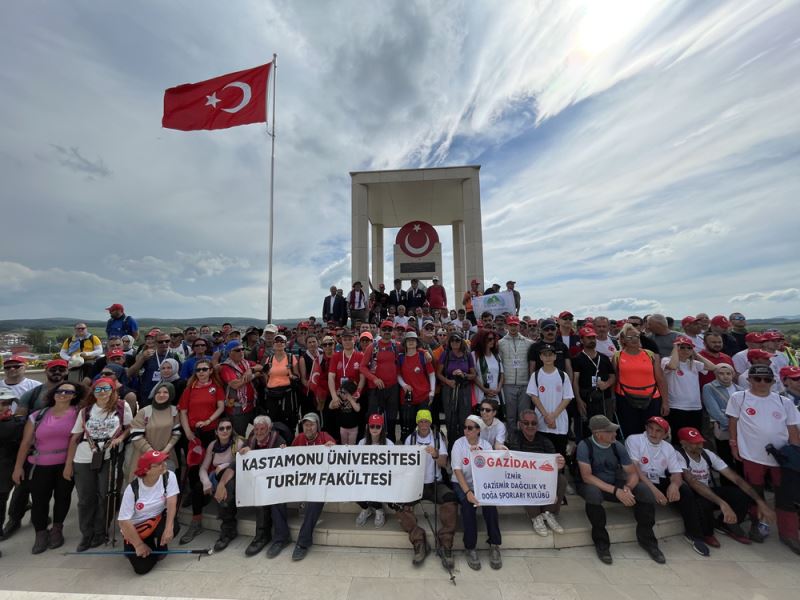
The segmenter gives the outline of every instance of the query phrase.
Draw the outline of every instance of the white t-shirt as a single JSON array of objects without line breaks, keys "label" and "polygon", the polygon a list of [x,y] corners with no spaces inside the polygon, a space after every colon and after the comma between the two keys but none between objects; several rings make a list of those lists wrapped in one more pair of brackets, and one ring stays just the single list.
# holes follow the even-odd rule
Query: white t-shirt
[{"label": "white t-shirt", "polygon": [[699,384],[699,373],[707,374],[707,370],[702,362],[694,360],[690,362],[680,362],[676,371],[665,368],[671,359],[666,357],[660,362],[668,384],[669,396],[669,407],[681,410],[702,410],[702,402]]},{"label": "white t-shirt", "polygon": [[485,440],[479,438],[478,443],[475,450],[472,450],[466,437],[465,436],[458,439],[453,446],[451,457],[451,467],[453,471],[460,470],[470,488],[473,488],[472,465],[472,454],[479,449],[482,450],[492,450],[491,445]]},{"label": "white t-shirt", "polygon": [[[357,445],[361,446],[365,446],[366,444],[366,437],[365,437],[360,440],[359,441]],[[390,439],[386,439],[384,445],[389,446],[394,446],[394,444]]]},{"label": "white t-shirt", "polygon": [[646,433],[630,435],[624,443],[631,459],[638,464],[644,476],[654,483],[658,483],[661,478],[668,478],[670,474],[684,472],[684,462],[675,449],[667,442],[663,440],[657,445],[650,442]]},{"label": "white t-shirt", "polygon": [[[487,366],[486,381],[484,385],[482,374],[480,372],[480,364],[479,359],[473,351],[472,356],[474,362],[477,375],[476,379],[480,378],[482,384],[491,389],[497,389],[500,375],[504,372],[502,364],[494,354],[490,354],[484,357]],[[475,393],[476,402],[479,404],[484,399],[484,391],[474,384],[473,388]]]},{"label": "white t-shirt", "polygon": [[408,325],[409,317],[405,316],[395,316],[393,320],[395,325],[399,325],[406,326]]},{"label": "white t-shirt", "polygon": [[[32,379],[25,378],[16,384],[9,384],[4,380],[0,381],[0,388],[6,388],[10,390],[15,394],[17,398],[21,398],[24,393],[42,385],[42,383]],[[17,402],[12,400],[11,407],[12,414],[16,412],[17,408]]]},{"label": "white t-shirt", "polygon": [[[719,473],[729,467],[720,457],[710,450],[703,450],[711,462],[710,469],[707,462],[701,453],[700,459],[696,461],[687,453],[685,463],[688,467],[684,470],[689,470],[693,477],[697,480],[708,486],[710,482],[711,470],[715,471]],[[683,455],[678,454],[683,459]]]},{"label": "white t-shirt", "polygon": [[695,346],[695,351],[699,353],[700,352],[705,349],[704,338],[702,335],[692,336],[685,336],[692,340]]},{"label": "white t-shirt", "polygon": [[788,443],[788,425],[800,425],[800,413],[789,399],[772,392],[766,397],[756,396],[749,391],[742,391],[734,394],[729,400],[726,410],[726,414],[737,419],[737,441],[739,453],[742,458],[762,465],[779,466],[774,458],[768,454],[765,448],[769,443],[779,449]]},{"label": "white t-shirt", "polygon": [[490,426],[488,426],[481,431],[480,438],[489,442],[492,447],[494,447],[495,443],[505,444],[507,433],[506,425],[498,419],[496,417]]},{"label": "white t-shirt", "polygon": [[612,340],[609,336],[606,340],[596,340],[596,350],[606,356],[610,359],[612,359],[617,350]]},{"label": "white t-shirt", "polygon": [[[424,484],[433,483],[435,479],[441,480],[441,477],[437,477],[437,469],[440,468],[436,465],[434,460],[428,452],[424,450],[423,455],[425,463],[425,471]],[[422,437],[416,432],[416,445],[427,446],[435,446],[434,442],[433,431],[431,430],[426,437]],[[443,435],[439,433],[440,437],[438,451],[441,456],[448,456],[447,444]],[[405,445],[412,445],[412,440],[414,434],[407,436],[405,441]]]},{"label": "white t-shirt", "polygon": [[163,480],[161,476],[152,487],[145,486],[143,479],[139,478],[139,488],[138,501],[134,504],[134,493],[130,484],[124,492],[118,515],[118,521],[131,521],[136,525],[162,514],[166,508],[167,498],[177,496],[180,490],[174,473],[169,470],[165,495]]},{"label": "white t-shirt", "polygon": [[739,374],[746,373],[750,367],[750,363],[747,356],[748,349],[736,353],[732,356],[732,360],[735,371]]},{"label": "white t-shirt", "polygon": [[[92,404],[86,423],[89,434],[92,439],[111,439],[120,427],[118,413],[116,408],[110,413],[100,409],[96,404]],[[74,459],[75,463],[87,464],[91,463],[92,453],[89,443],[82,438],[77,447]],[[71,433],[81,435],[84,431],[84,420],[83,416],[86,409],[82,409],[79,413]],[[130,405],[124,401],[123,426],[129,426],[133,418]],[[110,448],[107,447],[105,454],[106,459],[110,458]]]},{"label": "white t-shirt", "polygon": [[[573,399],[574,395],[569,378],[565,373],[563,384],[558,369],[548,374],[541,369],[531,376],[526,392],[528,395],[538,397],[547,412],[552,412],[565,399]],[[559,434],[568,434],[568,417],[566,408],[556,417],[556,427],[552,429],[547,426],[543,416],[537,408],[536,413],[539,420],[539,432]],[[538,379],[538,390],[537,387],[537,377]]]}]

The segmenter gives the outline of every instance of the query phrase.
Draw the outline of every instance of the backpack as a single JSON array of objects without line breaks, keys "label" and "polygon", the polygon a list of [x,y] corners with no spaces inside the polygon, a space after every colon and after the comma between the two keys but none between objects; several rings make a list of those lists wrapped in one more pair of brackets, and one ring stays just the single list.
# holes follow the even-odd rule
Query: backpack
[{"label": "backpack", "polygon": [[[590,467],[593,466],[594,450],[594,444],[590,438],[588,438],[582,441],[587,445],[589,462]],[[611,447],[620,469],[622,467],[622,463],[617,444],[619,443],[616,440],[612,442]],[[575,475],[576,481],[582,481],[580,473],[580,468],[578,467]]]},{"label": "backpack", "polygon": [[[139,486],[139,477],[135,477],[130,484],[134,497],[134,504],[138,503],[140,491]],[[165,497],[167,494],[167,488],[168,484],[169,472],[165,472],[162,476],[162,481]]]},{"label": "backpack", "polygon": [[[99,337],[95,335],[91,335],[84,339],[80,340],[80,351],[84,353],[84,347],[85,343],[91,341],[95,347],[101,345],[101,342]],[[71,345],[74,340],[74,336],[70,336],[67,340],[67,347],[71,346]]]},{"label": "backpack", "polygon": [[[130,326],[130,321],[131,317],[129,315],[125,315],[122,324],[122,331],[123,335],[132,335],[133,332]],[[116,320],[117,319],[107,319],[106,330],[107,331],[112,322]]]},{"label": "backpack", "polygon": [[[426,351],[418,350],[417,352],[419,359],[421,368],[424,368],[426,364],[426,358],[425,360]],[[398,362],[399,368],[402,368],[405,358],[405,353],[398,354]]]},{"label": "backpack", "polygon": [[[708,466],[709,472],[709,487],[716,487],[717,484],[713,474],[714,474],[715,470],[712,465],[710,457],[705,449],[701,449],[701,456]],[[690,460],[687,453],[683,447],[678,449],[679,454],[683,457],[686,463],[687,470],[690,470]]]},{"label": "backpack", "polygon": [[[447,469],[442,468],[434,463],[434,467],[436,470],[434,476],[434,482],[439,481],[448,484],[450,479]],[[431,431],[434,440],[433,444],[437,453],[439,453],[440,446],[443,440],[447,448],[447,441],[437,428],[431,426]],[[417,431],[415,428],[410,437],[410,445],[417,445]]]},{"label": "backpack", "polygon": [[[538,383],[538,374],[541,369],[539,369],[534,372],[534,382],[537,390],[537,392],[539,388]],[[562,385],[563,386],[565,382],[565,372],[560,369],[556,368],[559,374],[561,379]]]}]

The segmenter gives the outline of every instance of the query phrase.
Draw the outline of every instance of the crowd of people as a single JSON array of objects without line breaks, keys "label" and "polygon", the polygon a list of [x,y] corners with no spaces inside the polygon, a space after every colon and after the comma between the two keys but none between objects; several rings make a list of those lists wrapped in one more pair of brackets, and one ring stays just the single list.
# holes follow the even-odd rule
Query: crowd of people
[{"label": "crowd of people", "polygon": [[[111,305],[104,340],[81,322],[46,367],[44,384],[25,377],[25,358],[7,357],[0,386],[0,522],[3,540],[17,532],[30,502],[34,555],[64,545],[63,527],[75,487],[80,534],[78,553],[102,546],[121,532],[126,553],[136,573],[150,572],[175,538],[185,546],[202,532],[203,509],[210,501],[217,505],[221,529],[213,550],[222,551],[238,536],[235,455],[258,449],[341,444],[423,446],[426,459],[422,499],[437,504],[434,547],[445,569],[454,569],[453,544],[460,511],[466,560],[470,569],[482,568],[477,549],[477,513],[479,507],[488,533],[490,568],[501,569],[501,521],[496,507],[479,504],[473,488],[471,455],[480,449],[557,454],[558,500],[549,506],[525,506],[535,536],[563,534],[558,518],[566,494],[581,494],[599,560],[612,563],[604,503],[613,502],[632,508],[638,542],[653,561],[666,562],[653,532],[656,505],[673,505],[682,518],[687,542],[701,556],[721,546],[717,533],[743,544],[763,543],[769,523],[776,524],[779,538],[793,553],[800,554],[798,527],[800,427],[800,365],[780,330],[749,331],[743,314],[686,316],[677,324],[659,314],[615,320],[596,315],[577,320],[569,310],[540,320],[519,316],[519,294],[510,280],[505,289],[514,293],[515,312],[474,314],[474,297],[500,291],[497,285],[482,291],[474,280],[457,308],[448,310],[446,293],[437,280],[424,290],[416,279],[406,291],[398,279],[388,295],[382,284],[367,295],[358,281],[347,296],[334,286],[323,302],[323,320],[310,317],[293,327],[269,325],[241,330],[226,322],[218,331],[206,325],[143,332],[120,304]],[[423,563],[432,549],[412,505],[361,502],[355,525],[382,527],[391,512],[408,536],[415,566]],[[286,504],[257,507],[255,535],[244,553],[274,558],[291,542]],[[291,558],[304,559],[324,504],[307,501]],[[184,531],[176,516],[179,506],[191,507],[192,519]],[[765,490],[772,492],[774,509],[766,502]]]}]

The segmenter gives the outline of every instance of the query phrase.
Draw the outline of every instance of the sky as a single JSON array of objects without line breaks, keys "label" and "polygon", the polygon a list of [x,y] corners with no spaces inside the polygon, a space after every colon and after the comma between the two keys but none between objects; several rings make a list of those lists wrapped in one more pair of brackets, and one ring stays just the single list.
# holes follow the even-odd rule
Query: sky
[{"label": "sky", "polygon": [[[703,312],[763,317],[800,314],[800,32],[800,2],[771,0],[450,1],[140,1],[74,1],[8,1],[0,25],[0,179],[4,218],[0,274],[0,318],[70,317],[100,319],[109,303],[120,302],[136,317],[265,316],[269,180],[269,138],[262,124],[217,131],[183,132],[161,128],[164,89],[263,64],[278,54],[276,112],[274,318],[317,316],[330,284],[350,289],[350,171],[479,164],[486,283],[516,279],[524,313],[541,318],[567,308],[579,316],[663,312],[676,317]],[[438,227],[445,259],[444,284],[453,298],[451,231]],[[397,230],[385,230],[387,287],[391,287],[391,249]]]}]

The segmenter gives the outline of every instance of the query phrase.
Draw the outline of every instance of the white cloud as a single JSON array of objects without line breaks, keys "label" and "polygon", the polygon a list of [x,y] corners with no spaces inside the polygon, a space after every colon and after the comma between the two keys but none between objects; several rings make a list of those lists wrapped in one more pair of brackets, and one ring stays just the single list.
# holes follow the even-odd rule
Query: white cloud
[{"label": "white cloud", "polygon": [[796,288],[786,288],[788,289],[775,290],[767,292],[754,292],[732,297],[729,302],[734,303],[744,303],[761,302],[765,301],[770,302],[788,302],[800,299],[800,289]]}]

